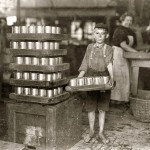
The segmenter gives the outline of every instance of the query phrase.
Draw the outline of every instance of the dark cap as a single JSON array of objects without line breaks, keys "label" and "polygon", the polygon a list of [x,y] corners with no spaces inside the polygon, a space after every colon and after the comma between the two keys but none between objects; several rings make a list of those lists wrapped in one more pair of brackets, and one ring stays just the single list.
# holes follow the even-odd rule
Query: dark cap
[{"label": "dark cap", "polygon": [[106,24],[102,23],[97,23],[95,26],[95,28],[100,28],[104,29],[108,31],[108,28]]}]

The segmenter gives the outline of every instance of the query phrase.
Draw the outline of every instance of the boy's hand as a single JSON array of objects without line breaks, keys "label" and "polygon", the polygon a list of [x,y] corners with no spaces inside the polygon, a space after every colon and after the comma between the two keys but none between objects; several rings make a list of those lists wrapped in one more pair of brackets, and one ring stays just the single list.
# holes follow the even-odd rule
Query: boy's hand
[{"label": "boy's hand", "polygon": [[114,79],[110,78],[109,82],[110,86],[112,86],[113,88],[114,84]]},{"label": "boy's hand", "polygon": [[78,78],[80,78],[84,76],[85,72],[86,71],[81,71],[78,76]]}]

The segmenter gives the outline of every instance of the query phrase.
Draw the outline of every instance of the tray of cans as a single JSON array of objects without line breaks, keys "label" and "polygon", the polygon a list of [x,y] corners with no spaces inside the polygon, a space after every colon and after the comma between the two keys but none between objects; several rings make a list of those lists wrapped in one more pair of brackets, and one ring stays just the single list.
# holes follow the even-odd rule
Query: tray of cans
[{"label": "tray of cans", "polygon": [[43,87],[55,87],[65,85],[68,83],[68,79],[66,78],[62,78],[62,72],[57,72],[49,74],[40,73],[32,72],[14,72],[14,78],[12,78],[10,79],[10,83],[11,85],[20,86],[26,86]]},{"label": "tray of cans", "polygon": [[44,104],[55,104],[65,100],[66,99],[71,95],[67,92],[63,91],[63,87],[59,87],[52,89],[33,88],[25,87],[15,87],[15,91],[14,93],[10,93],[9,97],[14,100],[22,102],[28,102]]},{"label": "tray of cans", "polygon": [[100,90],[105,91],[103,90],[108,90],[112,89],[112,85],[109,82],[109,77],[107,76],[98,76],[100,77],[96,76],[98,77],[89,77],[75,78],[70,80],[69,85],[71,91],[89,91]]},{"label": "tray of cans", "polygon": [[12,33],[8,33],[7,36],[8,40],[14,40],[18,41],[23,40],[31,41],[33,40],[44,41],[48,41],[52,40],[59,41],[68,39],[68,35],[64,34],[61,34],[61,32],[60,27],[52,26],[14,26],[12,29]]}]

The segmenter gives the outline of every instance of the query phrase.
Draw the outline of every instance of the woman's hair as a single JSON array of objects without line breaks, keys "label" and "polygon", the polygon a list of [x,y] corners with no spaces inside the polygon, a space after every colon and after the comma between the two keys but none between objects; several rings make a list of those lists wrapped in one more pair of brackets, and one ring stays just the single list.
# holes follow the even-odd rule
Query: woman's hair
[{"label": "woman's hair", "polygon": [[127,12],[123,14],[120,18],[121,23],[123,21],[124,21],[127,16],[129,16],[133,18],[133,22],[134,21],[134,17],[131,13]]}]

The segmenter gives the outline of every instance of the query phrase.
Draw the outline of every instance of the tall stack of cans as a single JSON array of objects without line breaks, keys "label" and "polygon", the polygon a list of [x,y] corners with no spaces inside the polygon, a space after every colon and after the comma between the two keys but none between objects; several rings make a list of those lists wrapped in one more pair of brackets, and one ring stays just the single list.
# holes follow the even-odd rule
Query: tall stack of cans
[{"label": "tall stack of cans", "polygon": [[[43,39],[30,41],[26,39],[24,40],[12,40],[10,44],[12,50],[17,49],[24,51],[27,50],[34,50],[40,51],[38,50],[46,51],[50,51],[61,50],[60,47],[60,41],[55,39],[56,40],[51,40],[43,41]],[[35,97],[44,97],[53,98],[63,94],[64,93],[63,88],[63,86],[51,87],[45,87],[45,88],[38,86],[40,87],[28,86],[21,86],[21,83],[20,86],[15,86],[14,89],[14,93],[17,95],[21,95]],[[55,66],[63,64],[63,57],[59,55],[49,56],[30,56],[26,55],[20,56],[15,55],[14,58],[14,63],[18,65],[22,65],[43,66]],[[15,80],[27,81],[50,82],[55,82],[63,79],[63,76],[61,71],[55,71],[48,73],[39,72],[19,71],[15,71],[13,76]],[[16,26],[12,27],[12,34],[19,34],[23,36],[28,34],[33,35],[33,34],[39,37],[43,35],[48,34],[56,35],[56,38],[59,34],[61,37],[61,31],[60,27],[52,26]]]}]

